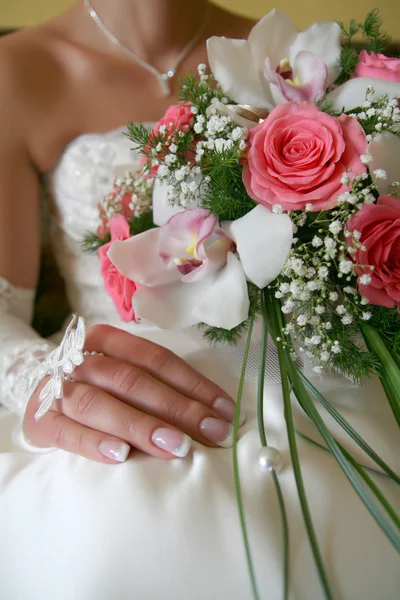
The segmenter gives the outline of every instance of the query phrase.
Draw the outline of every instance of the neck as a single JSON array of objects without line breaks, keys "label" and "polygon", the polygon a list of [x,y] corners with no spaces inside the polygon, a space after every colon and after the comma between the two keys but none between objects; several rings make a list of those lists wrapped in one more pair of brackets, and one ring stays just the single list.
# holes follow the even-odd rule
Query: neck
[{"label": "neck", "polygon": [[107,27],[125,46],[134,51],[143,59],[155,65],[168,65],[173,57],[195,36],[204,19],[208,9],[208,0],[129,0],[90,0],[92,7],[98,14]]}]

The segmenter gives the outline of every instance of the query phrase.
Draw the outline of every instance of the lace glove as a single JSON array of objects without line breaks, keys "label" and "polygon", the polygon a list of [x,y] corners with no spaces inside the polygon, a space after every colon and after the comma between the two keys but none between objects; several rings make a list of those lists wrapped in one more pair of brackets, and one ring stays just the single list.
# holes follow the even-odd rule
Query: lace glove
[{"label": "lace glove", "polygon": [[30,326],[33,310],[35,290],[27,290],[15,287],[6,280],[0,276],[0,403],[22,418],[24,414],[30,395],[30,391],[39,371],[41,371],[50,351],[54,349],[55,345],[41,338]]}]

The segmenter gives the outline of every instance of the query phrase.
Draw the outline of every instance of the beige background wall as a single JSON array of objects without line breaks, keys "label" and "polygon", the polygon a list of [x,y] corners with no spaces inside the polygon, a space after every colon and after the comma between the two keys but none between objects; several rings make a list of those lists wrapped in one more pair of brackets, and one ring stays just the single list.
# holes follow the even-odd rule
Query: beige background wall
[{"label": "beige background wall", "polygon": [[[275,6],[290,14],[298,27],[302,28],[316,20],[333,19],[346,21],[352,17],[361,19],[368,10],[378,6],[385,19],[385,27],[389,34],[396,40],[400,39],[400,0],[274,0],[215,0],[216,3],[240,13],[255,17],[260,17]],[[52,16],[75,3],[76,0],[0,0],[0,27],[11,27],[35,24]]]}]

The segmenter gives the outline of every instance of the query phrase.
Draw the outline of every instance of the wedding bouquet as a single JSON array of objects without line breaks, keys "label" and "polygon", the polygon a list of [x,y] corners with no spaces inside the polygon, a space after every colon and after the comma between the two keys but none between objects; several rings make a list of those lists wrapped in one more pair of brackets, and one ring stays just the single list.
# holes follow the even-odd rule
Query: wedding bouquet
[{"label": "wedding bouquet", "polygon": [[[117,180],[113,191],[100,203],[100,228],[86,237],[87,250],[98,250],[105,285],[123,321],[146,321],[164,329],[200,325],[210,343],[235,342],[247,335],[237,402],[233,456],[240,516],[254,595],[258,596],[241,497],[237,453],[237,438],[242,391],[254,322],[260,318],[264,327],[260,350],[258,409],[261,448],[258,462],[272,473],[281,509],[284,545],[284,598],[289,592],[288,531],[284,501],[279,482],[279,452],[268,447],[263,424],[263,387],[268,334],[277,346],[289,445],[302,511],[326,599],[333,597],[318,546],[301,473],[291,401],[292,393],[324,439],[324,449],[333,455],[364,504],[392,543],[400,550],[400,519],[368,473],[330,433],[314,402],[321,404],[345,431],[393,481],[400,485],[400,478],[318,391],[300,368],[303,356],[319,376],[331,371],[359,383],[364,376],[378,375],[396,421],[400,425],[400,60],[381,54],[387,43],[377,11],[370,12],[363,24],[352,20],[348,28],[333,22],[315,24],[305,31],[297,32],[287,15],[274,9],[253,28],[247,41],[215,37],[208,40],[209,69],[199,64],[197,76],[189,75],[181,81],[181,102],[171,107],[152,131],[131,122],[127,133],[142,155],[142,173]],[[352,38],[363,33],[365,50],[356,50]]]}]

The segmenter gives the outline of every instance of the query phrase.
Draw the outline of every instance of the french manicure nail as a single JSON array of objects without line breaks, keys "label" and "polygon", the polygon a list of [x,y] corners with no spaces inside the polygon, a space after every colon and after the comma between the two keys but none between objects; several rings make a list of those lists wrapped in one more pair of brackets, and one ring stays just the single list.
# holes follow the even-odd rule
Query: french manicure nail
[{"label": "french manicure nail", "polygon": [[152,440],[155,445],[160,448],[179,458],[184,458],[189,452],[191,448],[192,442],[191,438],[187,435],[179,431],[167,428],[159,428],[152,433]]},{"label": "french manicure nail", "polygon": [[[230,422],[234,421],[236,406],[233,401],[223,397],[218,397],[214,402],[212,406],[214,410],[220,414],[223,418]],[[246,420],[246,416],[244,412],[240,410],[239,426],[242,426]]]},{"label": "french manicure nail", "polygon": [[113,460],[117,462],[125,462],[127,458],[130,451],[130,447],[128,444],[119,442],[115,440],[103,440],[99,446],[99,450],[103,456],[109,459]]},{"label": "french manicure nail", "polygon": [[232,446],[233,442],[233,427],[228,423],[212,417],[207,417],[201,421],[200,428],[202,435],[210,441],[221,447],[228,448]]}]

